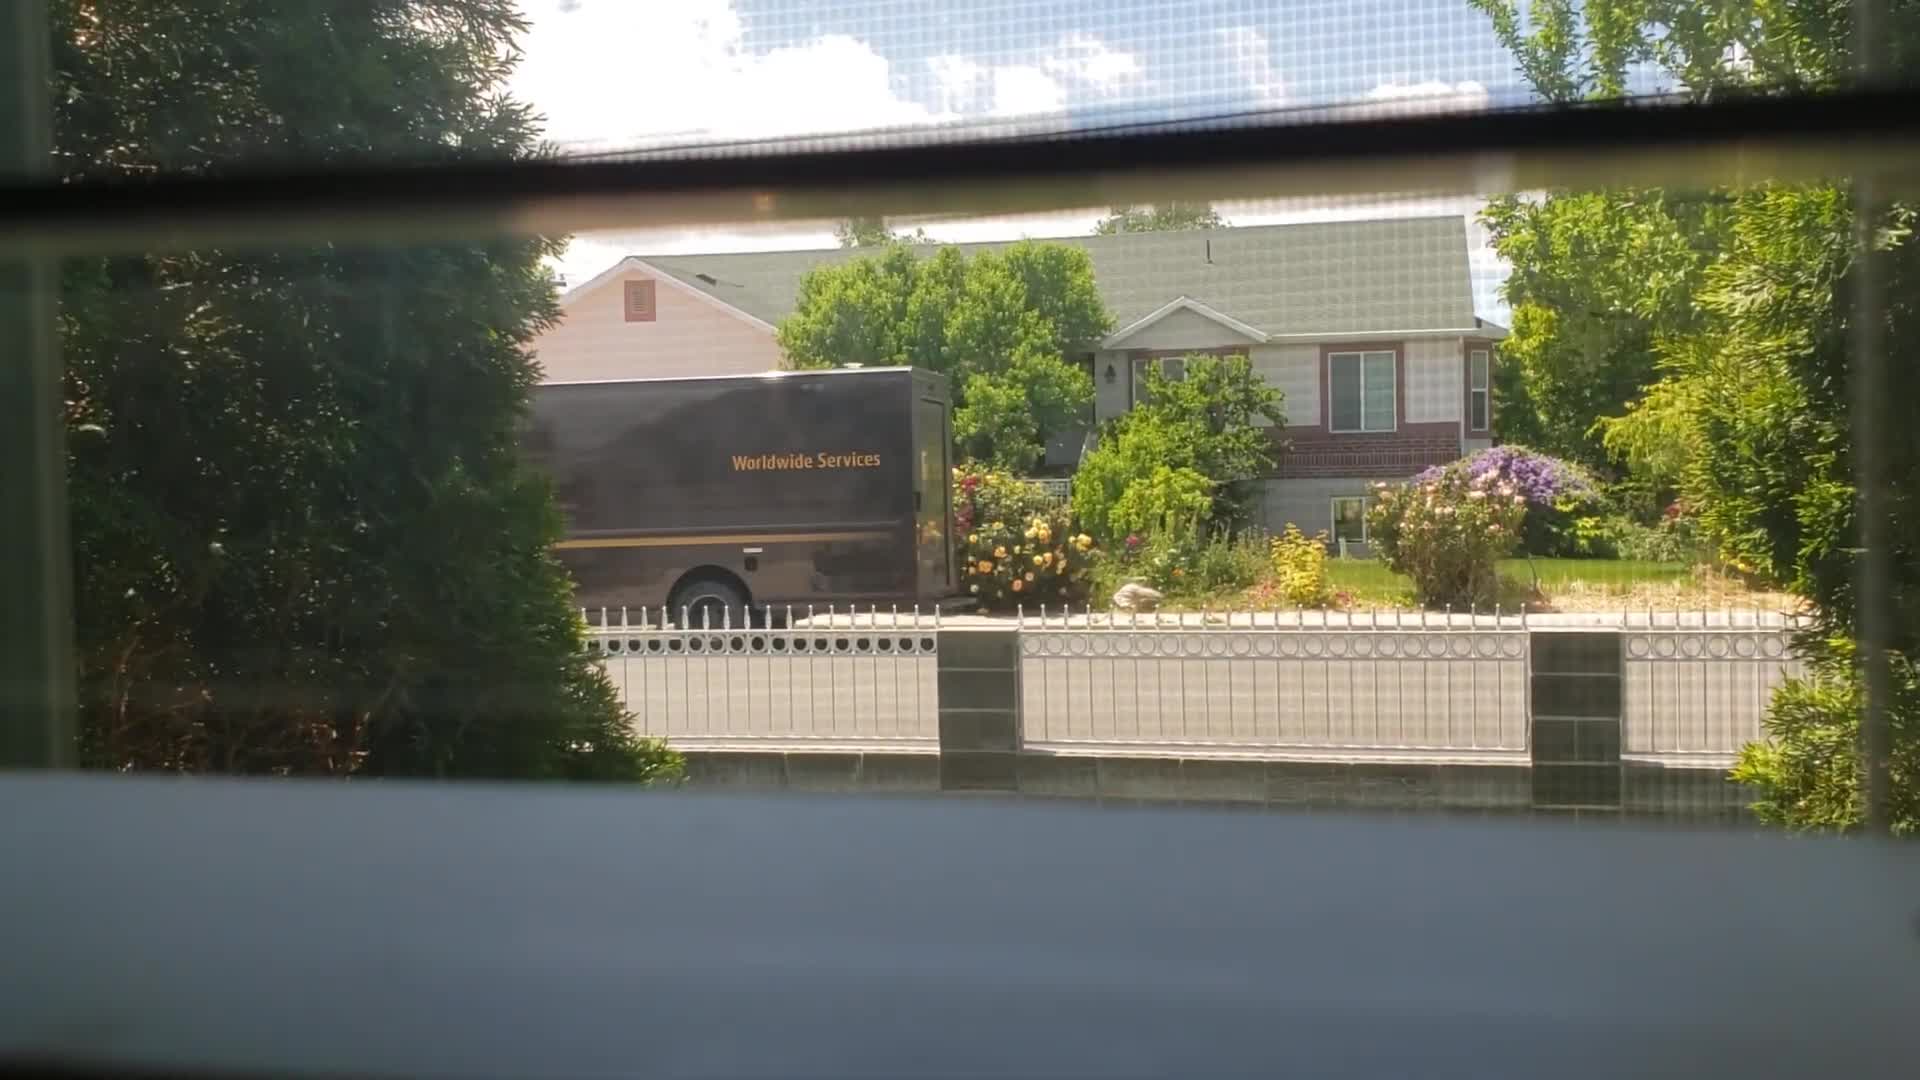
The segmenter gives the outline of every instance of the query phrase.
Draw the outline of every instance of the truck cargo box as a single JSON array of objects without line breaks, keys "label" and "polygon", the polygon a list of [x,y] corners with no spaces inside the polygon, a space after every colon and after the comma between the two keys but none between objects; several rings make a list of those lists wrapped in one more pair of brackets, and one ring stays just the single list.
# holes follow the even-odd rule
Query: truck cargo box
[{"label": "truck cargo box", "polygon": [[793,605],[934,605],[955,592],[950,499],[951,407],[944,377],[906,367],[768,373],[761,375],[548,384],[535,389],[525,446],[532,460],[550,475],[568,530],[557,551],[576,579],[579,603],[596,613],[598,608],[687,612],[695,625]]}]

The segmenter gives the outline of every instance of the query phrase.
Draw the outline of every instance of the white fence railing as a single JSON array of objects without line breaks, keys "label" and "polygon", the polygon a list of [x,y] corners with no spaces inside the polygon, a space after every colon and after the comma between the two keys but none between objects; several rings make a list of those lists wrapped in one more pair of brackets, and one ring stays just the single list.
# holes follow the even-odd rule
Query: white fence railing
[{"label": "white fence railing", "polygon": [[1622,753],[1626,757],[1694,767],[1727,767],[1743,746],[1762,737],[1765,712],[1774,690],[1786,679],[1804,674],[1804,664],[1791,654],[1791,631],[1781,626],[1708,625],[1708,620],[1689,626],[1677,618],[1667,624],[1626,631],[1623,638]]},{"label": "white fence railing", "polygon": [[1792,654],[1792,619],[1777,613],[1744,611],[1575,613],[1557,616],[1399,611],[1141,614],[1042,612],[1008,619],[845,609],[795,613],[778,629],[662,629],[612,610],[590,620],[589,643],[635,716],[640,733],[688,749],[884,749],[931,752],[938,748],[938,654],[941,629],[979,625],[1018,629],[1022,743],[1040,750],[1309,760],[1522,763],[1528,758],[1530,631],[1538,629],[1593,629],[1621,635],[1622,755],[1629,760],[1721,769],[1761,734],[1772,691],[1804,667]]},{"label": "white fence railing", "polygon": [[1113,752],[1171,751],[1185,755],[1283,756],[1294,759],[1524,761],[1527,755],[1527,636],[1516,619],[1408,621],[1397,630],[1389,621],[1243,615],[1204,619],[1072,618],[1023,622],[1021,683],[1025,741],[1037,748]]},{"label": "white fence railing", "polygon": [[1067,478],[1025,478],[1024,482],[1036,488],[1039,492],[1055,502],[1066,504],[1071,502],[1072,490],[1072,480]]},{"label": "white fence railing", "polygon": [[690,750],[746,749],[780,745],[818,749],[931,750],[937,748],[936,663],[938,639],[933,620],[898,618],[885,625],[854,628],[729,629],[683,632],[639,626],[593,627],[588,642],[636,718],[639,733]]}]

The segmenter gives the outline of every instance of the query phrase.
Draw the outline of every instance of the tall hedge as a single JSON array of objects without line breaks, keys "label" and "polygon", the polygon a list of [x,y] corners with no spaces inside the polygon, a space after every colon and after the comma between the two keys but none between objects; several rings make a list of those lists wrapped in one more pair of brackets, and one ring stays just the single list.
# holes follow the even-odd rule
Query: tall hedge
[{"label": "tall hedge", "polygon": [[[475,235],[466,242],[390,248],[358,241],[271,246],[156,250],[70,260],[64,267],[62,302],[84,762],[102,768],[288,774],[647,779],[674,772],[673,755],[634,738],[608,680],[587,661],[565,574],[546,552],[560,528],[545,484],[520,465],[514,433],[537,371],[526,344],[557,316],[546,239]],[[216,172],[257,164],[514,158],[537,152],[537,119],[501,91],[524,23],[510,0],[84,0],[54,0],[52,11],[57,153],[69,181]]]}]

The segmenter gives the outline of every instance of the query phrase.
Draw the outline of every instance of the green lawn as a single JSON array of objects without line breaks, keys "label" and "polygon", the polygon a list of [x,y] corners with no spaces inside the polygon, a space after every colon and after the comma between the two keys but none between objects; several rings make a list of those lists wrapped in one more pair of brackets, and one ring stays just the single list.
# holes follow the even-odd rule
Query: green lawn
[{"label": "green lawn", "polygon": [[[1652,584],[1680,585],[1690,580],[1692,571],[1687,564],[1605,559],[1563,559],[1535,558],[1530,562],[1523,558],[1501,560],[1501,574],[1521,591],[1530,588],[1537,573],[1541,590],[1550,595],[1576,587],[1593,591],[1625,593],[1638,586]],[[1403,604],[1411,602],[1411,586],[1406,578],[1387,569],[1382,563],[1369,559],[1336,559],[1328,561],[1329,581],[1334,590],[1348,592],[1358,604]]]}]

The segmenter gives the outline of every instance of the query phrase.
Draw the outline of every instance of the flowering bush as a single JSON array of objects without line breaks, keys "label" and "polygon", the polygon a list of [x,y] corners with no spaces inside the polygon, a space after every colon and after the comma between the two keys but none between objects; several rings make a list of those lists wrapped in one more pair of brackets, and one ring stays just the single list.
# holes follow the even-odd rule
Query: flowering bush
[{"label": "flowering bush", "polygon": [[1528,513],[1528,500],[1516,486],[1488,468],[1475,473],[1465,460],[1421,474],[1416,480],[1396,490],[1385,484],[1376,485],[1377,501],[1368,513],[1369,534],[1389,567],[1411,578],[1417,599],[1425,605],[1494,604],[1498,594],[1497,560],[1511,550]]},{"label": "flowering bush", "polygon": [[[1491,482],[1504,483],[1525,499],[1528,511],[1521,533],[1510,540],[1528,554],[1564,557],[1611,557],[1617,554],[1611,530],[1606,526],[1600,483],[1579,465],[1519,446],[1503,445],[1478,452],[1462,462],[1469,478],[1488,477]],[[1420,485],[1436,481],[1449,466],[1435,466],[1414,477],[1413,484]]]},{"label": "flowering bush", "polygon": [[1036,487],[1012,475],[969,463],[953,470],[953,498],[955,527],[962,536],[973,531],[976,525],[989,522],[1027,521],[1040,516],[1064,516],[1058,502]]},{"label": "flowering bush", "polygon": [[1090,536],[1072,533],[1065,508],[1022,481],[1005,474],[973,468],[954,469],[955,523],[961,534],[961,585],[983,610],[1010,610],[1019,606],[1062,605],[1086,602],[1088,573],[1098,555]]},{"label": "flowering bush", "polygon": [[1295,525],[1289,523],[1282,535],[1271,541],[1271,557],[1278,600],[1290,606],[1301,607],[1323,607],[1329,600],[1327,561],[1327,537],[1324,532],[1312,537],[1305,536]]}]

